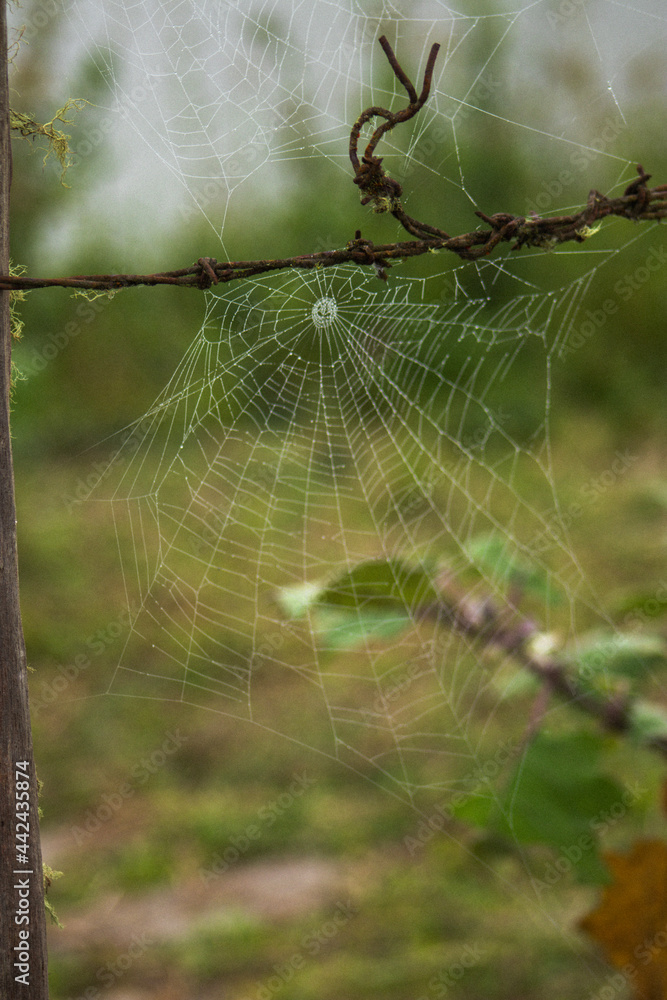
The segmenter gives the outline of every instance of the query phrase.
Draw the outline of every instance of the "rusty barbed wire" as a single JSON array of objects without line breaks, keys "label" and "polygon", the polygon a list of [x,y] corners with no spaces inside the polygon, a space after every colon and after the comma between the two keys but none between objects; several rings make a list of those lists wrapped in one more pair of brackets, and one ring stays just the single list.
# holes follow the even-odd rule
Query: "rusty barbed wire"
[{"label": "rusty barbed wire", "polygon": [[[137,286],[173,285],[204,290],[218,284],[283,269],[317,269],[347,263],[374,267],[378,277],[386,281],[390,260],[403,259],[443,250],[455,253],[463,260],[472,261],[488,256],[502,242],[510,242],[512,252],[528,246],[547,250],[566,242],[582,243],[594,233],[597,224],[610,215],[636,221],[660,221],[667,216],[667,183],[649,189],[647,183],[651,176],[637,163],[637,176],[618,198],[609,198],[594,189],[590,191],[586,206],[574,214],[543,218],[535,214],[525,217],[502,212],[488,215],[480,211],[474,212],[488,227],[452,237],[442,229],[409,217],[400,203],[402,187],[396,180],[387,175],[375,150],[383,135],[399,124],[412,118],[425,104],[430,93],[433,72],[440,46],[436,42],[430,50],[420,95],[400,65],[386,37],[381,35],[379,41],[397,78],[406,90],[409,98],[408,107],[396,112],[375,105],[365,109],[352,126],[349,144],[349,155],[354,171],[353,181],[360,189],[362,206],[373,202],[374,212],[391,214],[415,240],[377,245],[362,238],[360,229],[344,248],[283,258],[220,262],[211,257],[201,257],[190,267],[150,274],[101,274],[42,279],[18,275],[0,275],[0,290],[28,290],[51,287],[111,292]],[[360,160],[357,149],[362,127],[374,118],[384,119],[374,131]]]}]

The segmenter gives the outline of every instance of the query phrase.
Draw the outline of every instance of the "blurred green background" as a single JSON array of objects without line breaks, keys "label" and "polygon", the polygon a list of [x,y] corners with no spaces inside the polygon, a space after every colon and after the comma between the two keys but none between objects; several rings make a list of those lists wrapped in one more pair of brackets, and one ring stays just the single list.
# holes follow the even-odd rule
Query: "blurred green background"
[{"label": "blurred green background", "polygon": [[[41,780],[45,861],[65,873],[49,892],[65,929],[51,929],[51,978],[53,999],[105,996],[112,1000],[197,997],[406,998],[584,996],[602,984],[608,970],[574,925],[597,896],[564,880],[537,904],[524,860],[454,821],[412,854],[404,842],[418,828],[419,815],[378,783],[372,738],[353,771],[320,752],[329,745],[315,692],[311,705],[296,677],[261,672],[254,695],[265,723],[259,726],[185,704],[104,695],[122,648],[124,591],[113,524],[93,502],[68,509],[67,499],[110,454],[110,439],[151,407],[203,322],[204,298],[194,290],[136,289],[88,304],[59,289],[32,292],[19,307],[26,328],[14,351],[18,371],[12,411],[24,626],[30,666],[36,752]],[[504,26],[490,17],[467,43],[468,83],[486,72],[498,85],[478,96],[485,113],[460,117],[453,157],[450,128],[431,139],[435,152],[403,177],[409,214],[459,233],[476,227],[472,210],[527,212],[532,204],[566,212],[584,204],[590,187],[619,192],[633,178],[628,163],[638,158],[658,183],[667,181],[664,137],[659,129],[665,89],[656,79],[659,47],[623,63],[625,119],[604,150],[559,191],[556,179],[618,115],[589,52],[569,40],[577,16],[539,42],[529,58],[510,46],[499,48]],[[660,265],[580,348],[551,366],[549,415],[554,479],[564,508],[623,451],[634,456],[630,470],[571,526],[571,546],[612,623],[658,587],[664,569],[667,499],[665,480],[666,269]],[[222,257],[209,224],[168,209],[133,223],[137,191],[119,203],[116,227],[99,225],[105,178],[117,165],[118,151],[100,126],[109,97],[108,57],[73,60],[62,73],[63,35],[70,25],[57,11],[21,51],[12,81],[15,104],[44,122],[72,96],[90,100],[71,127],[74,163],[61,186],[58,166],[22,140],[14,143],[12,258],[32,275],[152,271],[186,266],[203,254]],[[360,208],[352,181],[327,158],[311,155],[284,161],[280,198],[268,199],[258,187],[224,228],[224,242],[238,260],[343,246],[358,228],[377,243],[396,238],[395,225]],[[603,265],[578,308],[599,311],[613,288],[667,248],[662,228],[611,219],[594,239]],[[514,434],[520,441],[544,418],[544,387],[534,388],[545,347],[535,339],[488,394],[492,409],[510,400]],[[499,710],[481,698],[471,717],[471,732],[494,747],[501,739],[520,740],[531,700]],[[568,286],[582,271],[578,246],[535,258],[521,267],[522,280],[539,288]],[[661,770],[651,757],[610,744],[610,769],[629,776],[640,769],[647,787],[655,789]],[[623,847],[638,831],[662,834],[662,819],[650,806],[609,833],[609,844]],[[60,696],[49,697],[81,651],[90,653],[96,640],[105,648]],[[455,103],[440,92],[420,141],[423,150]],[[402,264],[400,274],[423,275],[455,265],[441,257]],[[45,348],[67,329],[76,331],[44,366]],[[434,762],[415,764],[414,784],[428,787]],[[500,277],[493,291],[498,298],[516,293],[516,282]],[[468,347],[447,345],[450,364],[464,363]],[[559,119],[570,144],[548,140],[539,130],[558,135]],[[39,6],[27,5],[16,17],[32,24]],[[410,128],[395,146],[411,149]],[[550,854],[537,852],[531,864],[546,863]],[[93,147],[77,157],[77,141]]]}]

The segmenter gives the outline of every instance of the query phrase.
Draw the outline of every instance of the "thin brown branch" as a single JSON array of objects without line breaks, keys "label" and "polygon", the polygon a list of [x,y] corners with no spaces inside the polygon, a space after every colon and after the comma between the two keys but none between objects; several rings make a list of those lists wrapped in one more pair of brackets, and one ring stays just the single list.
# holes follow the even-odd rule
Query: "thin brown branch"
[{"label": "thin brown branch", "polygon": [[[606,697],[596,694],[583,688],[572,675],[570,665],[555,656],[536,653],[534,641],[540,632],[536,624],[509,606],[501,608],[487,600],[481,601],[468,599],[459,592],[449,573],[443,573],[437,581],[443,599],[440,604],[424,607],[422,615],[480,642],[484,648],[508,655],[537,678],[542,684],[545,691],[559,696],[578,709],[597,720],[607,731],[618,734],[629,733],[631,726],[630,703],[623,693]],[[646,741],[646,745],[667,757],[667,737],[656,736]],[[545,710],[545,700],[538,700],[539,710]],[[536,715],[531,721],[531,728],[535,727],[539,721]]]}]

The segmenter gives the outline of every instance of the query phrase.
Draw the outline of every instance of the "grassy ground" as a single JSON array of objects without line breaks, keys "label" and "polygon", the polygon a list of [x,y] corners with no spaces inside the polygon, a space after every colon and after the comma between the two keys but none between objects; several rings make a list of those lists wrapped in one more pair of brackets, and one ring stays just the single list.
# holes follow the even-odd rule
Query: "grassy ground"
[{"label": "grassy ground", "polygon": [[[395,772],[384,780],[372,758],[384,748],[368,737],[336,761],[320,695],[294,675],[261,670],[252,697],[259,725],[190,704],[107,695],[124,638],[123,592],[111,526],[93,503],[68,514],[63,504],[91,463],[26,463],[18,471],[23,607],[30,662],[36,749],[43,792],[45,860],[66,873],[49,891],[65,929],[50,932],[53,1000],[78,997],[135,1000],[221,997],[304,1000],[345,997],[403,999],[441,996],[536,1000],[546,995],[580,997],[600,988],[608,971],[575,922],[594,903],[596,892],[562,879],[544,899],[531,888],[530,873],[546,865],[552,855],[537,849],[525,857],[449,819],[439,832],[424,836],[419,824],[435,800],[427,788],[464,774],[466,764],[421,754],[410,776],[413,787],[425,786],[412,803],[396,793]],[[594,422],[569,428],[553,458],[563,504],[598,484],[594,500],[571,526],[573,548],[612,617],[622,615],[631,595],[650,590],[662,570],[657,542],[664,529],[665,496],[660,481],[661,456],[656,442],[634,442],[626,472],[610,485],[598,477],[612,462],[620,444]],[[499,710],[497,695],[487,690],[467,715],[480,758],[503,738],[520,739],[530,702]],[[658,769],[651,759],[616,750],[610,762],[629,775],[639,766],[649,788],[658,782]],[[620,846],[659,823],[650,811],[612,831],[609,842]],[[335,704],[356,696],[343,678],[336,691]],[[66,669],[83,650],[88,664],[68,676]]]}]

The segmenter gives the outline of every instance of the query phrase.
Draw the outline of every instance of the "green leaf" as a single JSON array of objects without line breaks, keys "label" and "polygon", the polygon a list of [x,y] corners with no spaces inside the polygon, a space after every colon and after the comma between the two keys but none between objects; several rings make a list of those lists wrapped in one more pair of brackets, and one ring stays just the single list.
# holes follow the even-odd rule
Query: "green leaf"
[{"label": "green leaf", "polygon": [[566,856],[580,881],[598,880],[607,872],[599,858],[598,836],[606,827],[614,824],[627,811],[629,793],[600,771],[603,738],[589,733],[576,733],[563,736],[550,736],[542,733],[537,736],[517,765],[506,787],[497,794],[478,799],[470,799],[453,810],[457,816],[483,827],[490,832],[521,843],[541,843],[549,845]]},{"label": "green leaf", "polygon": [[329,611],[320,613],[315,620],[318,633],[322,636],[325,645],[331,649],[350,649],[371,639],[392,640],[403,631],[409,623],[410,619],[407,613],[402,614],[395,611],[391,613],[371,612],[356,614],[346,610],[341,612]]},{"label": "green leaf", "polygon": [[576,648],[565,654],[566,660],[576,667],[578,674],[585,679],[592,679],[610,674],[627,678],[634,681],[642,678],[649,670],[667,667],[667,647],[662,637],[635,633],[623,633],[611,634],[595,632],[578,642]]},{"label": "green leaf", "polygon": [[499,587],[507,589],[511,586],[519,589],[523,592],[542,599],[550,606],[555,606],[563,603],[563,595],[554,585],[548,573],[543,569],[519,557],[509,546],[506,539],[497,534],[492,533],[475,537],[466,547],[467,554],[478,569],[494,580]]},{"label": "green leaf", "polygon": [[318,603],[325,607],[346,607],[355,609],[373,607],[386,608],[390,603],[404,609],[415,610],[438,601],[440,598],[432,583],[432,572],[424,565],[413,566],[399,559],[363,561],[333,581],[319,594]]},{"label": "green leaf", "polygon": [[660,706],[643,701],[635,701],[630,707],[628,715],[629,732],[636,743],[641,744],[648,742],[652,739],[662,737],[667,737],[667,711]]},{"label": "green leaf", "polygon": [[284,613],[293,618],[303,617],[310,611],[314,628],[322,637],[326,646],[333,649],[349,649],[371,638],[392,640],[409,624],[412,613],[441,599],[432,583],[432,571],[424,564],[412,565],[397,559],[367,561],[359,564],[325,585],[321,583],[307,583],[280,589],[278,599]]},{"label": "green leaf", "polygon": [[[655,588],[645,590],[640,592],[634,591],[616,602],[613,608],[614,617],[619,621],[624,620],[635,619],[638,624],[645,623],[649,619],[654,622],[663,617],[667,616],[667,601],[658,599]],[[658,595],[663,592],[659,586]]]}]

